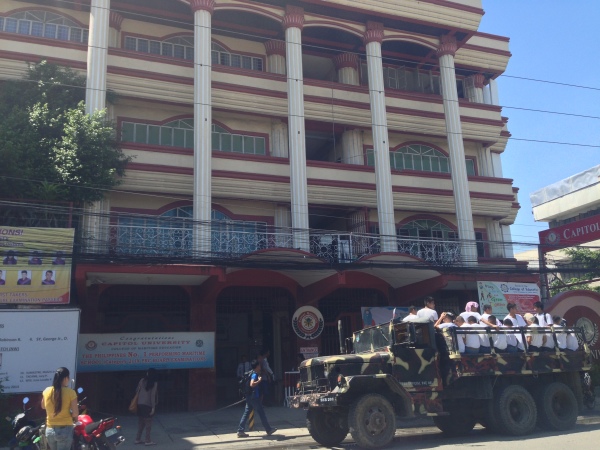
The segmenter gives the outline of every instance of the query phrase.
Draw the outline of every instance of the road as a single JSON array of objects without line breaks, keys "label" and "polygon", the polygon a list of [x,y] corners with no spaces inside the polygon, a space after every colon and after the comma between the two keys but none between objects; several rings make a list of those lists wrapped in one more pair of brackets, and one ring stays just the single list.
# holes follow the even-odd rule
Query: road
[{"label": "road", "polygon": [[[531,450],[555,450],[593,448],[597,446],[600,441],[600,421],[580,421],[575,427],[567,432],[537,432],[531,435],[523,437],[503,437],[487,433],[484,429],[479,426],[467,436],[459,438],[447,438],[435,427],[418,428],[398,430],[392,444],[388,449],[416,450],[433,449],[454,449],[466,447],[500,450],[514,450],[520,448]],[[360,448],[348,439],[348,443],[344,443],[334,449],[356,450]],[[312,450],[329,448],[316,445],[308,445],[304,446],[293,446],[293,449]]]}]

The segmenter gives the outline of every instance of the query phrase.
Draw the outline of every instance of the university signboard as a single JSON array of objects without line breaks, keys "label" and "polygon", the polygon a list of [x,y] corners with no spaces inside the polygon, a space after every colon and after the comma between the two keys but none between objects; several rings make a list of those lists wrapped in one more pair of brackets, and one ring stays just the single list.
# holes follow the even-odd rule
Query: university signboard
[{"label": "university signboard", "polygon": [[576,246],[589,242],[600,239],[600,215],[590,217],[558,227],[553,228],[539,232],[539,238],[542,249],[546,252],[558,249]]},{"label": "university signboard", "polygon": [[0,227],[0,304],[68,304],[70,296],[71,270],[71,259],[75,229],[13,227]]},{"label": "university signboard", "polygon": [[484,305],[492,305],[492,313],[500,318],[504,318],[508,312],[506,307],[508,303],[516,303],[517,313],[534,312],[533,304],[540,300],[540,290],[538,285],[534,283],[501,282],[489,281],[478,281],[478,295],[480,307],[482,310]]}]

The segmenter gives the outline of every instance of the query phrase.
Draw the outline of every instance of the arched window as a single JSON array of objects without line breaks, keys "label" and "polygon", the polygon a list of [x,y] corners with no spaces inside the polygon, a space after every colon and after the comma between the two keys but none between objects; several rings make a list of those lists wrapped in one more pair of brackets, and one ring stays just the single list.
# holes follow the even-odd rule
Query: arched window
[{"label": "arched window", "polygon": [[215,42],[212,42],[211,46],[212,52],[211,51],[212,64],[216,64],[247,69],[252,70],[263,71],[263,62],[262,58],[248,56],[229,52],[226,48]]},{"label": "arched window", "polygon": [[212,149],[227,152],[261,155],[265,155],[265,137],[251,136],[246,135],[229,133],[226,129],[215,124],[212,124]]},{"label": "arched window", "polygon": [[82,28],[75,22],[53,12],[36,10],[30,11],[22,11],[6,17],[0,17],[0,31],[47,38],[80,43],[88,43],[88,29]]},{"label": "arched window", "polygon": [[[449,157],[440,151],[423,144],[409,144],[401,147],[393,151],[390,151],[390,163],[392,170],[410,170],[440,173],[450,173],[450,166]],[[475,175],[474,162],[472,159],[466,159],[465,162],[468,175]],[[367,165],[374,166],[374,153],[373,149],[367,149]]]},{"label": "arched window", "polygon": [[[120,216],[115,231],[117,244],[116,253],[128,254],[175,256],[184,256],[189,255],[192,248],[193,238],[193,206],[187,206],[174,208],[165,212],[158,217],[129,217]],[[233,220],[222,212],[212,209],[211,216],[211,250],[214,256],[225,255],[229,256],[247,254],[266,246],[266,222],[246,221]]]},{"label": "arched window", "polygon": [[172,37],[164,40],[154,40],[129,36],[125,37],[124,45],[125,49],[139,52],[194,61],[194,40],[193,36],[184,35]]},{"label": "arched window", "polygon": [[446,225],[434,220],[415,220],[405,224],[397,230],[398,238],[398,251],[404,253],[416,256],[428,262],[441,263],[451,263],[460,259],[460,247],[458,242],[452,242],[458,240],[458,236],[456,232]]},{"label": "arched window", "polygon": [[147,124],[143,123],[122,122],[122,141],[153,145],[193,148],[194,144],[194,138],[193,119],[179,119],[160,125]]}]

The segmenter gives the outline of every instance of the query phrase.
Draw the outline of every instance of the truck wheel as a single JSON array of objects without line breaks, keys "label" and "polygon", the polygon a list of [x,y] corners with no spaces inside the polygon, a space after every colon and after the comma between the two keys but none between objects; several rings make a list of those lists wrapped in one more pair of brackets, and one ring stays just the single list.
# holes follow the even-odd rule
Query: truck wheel
[{"label": "truck wheel", "polygon": [[496,415],[494,411],[494,400],[487,400],[485,406],[484,405],[483,417],[480,421],[481,425],[486,428],[486,431],[493,433],[500,433],[500,427]]},{"label": "truck wheel", "polygon": [[361,447],[369,449],[376,449],[387,445],[392,441],[396,431],[395,414],[393,407],[388,400],[381,395],[377,394],[368,394],[361,397],[351,405],[349,415],[350,433],[357,444]]},{"label": "truck wheel", "polygon": [[538,410],[538,425],[542,428],[549,430],[563,431],[572,428],[576,423],[578,412],[578,405],[575,396],[569,387],[562,383],[558,382],[553,382],[542,387],[539,393],[536,397]]},{"label": "truck wheel", "polygon": [[451,414],[448,416],[434,416],[433,419],[434,423],[443,433],[445,435],[450,437],[466,435],[474,428],[476,421],[470,414],[465,412],[462,414]]},{"label": "truck wheel", "polygon": [[499,431],[503,434],[518,436],[529,434],[534,430],[537,418],[537,412],[535,403],[533,398],[525,388],[519,385],[510,385],[501,390],[498,396],[494,398],[494,414],[498,423]]},{"label": "truck wheel", "polygon": [[320,409],[309,409],[307,415],[307,427],[309,432],[315,441],[326,447],[336,446],[344,440],[348,433],[348,427],[341,413],[336,413],[326,412]]}]

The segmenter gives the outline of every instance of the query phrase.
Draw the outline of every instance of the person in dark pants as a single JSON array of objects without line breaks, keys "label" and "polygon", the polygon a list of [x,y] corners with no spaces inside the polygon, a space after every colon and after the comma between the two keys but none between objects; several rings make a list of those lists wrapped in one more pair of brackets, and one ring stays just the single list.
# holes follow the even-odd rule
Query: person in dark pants
[{"label": "person in dark pants", "polygon": [[[146,372],[146,376],[139,381],[137,390],[139,394],[137,416],[138,414],[138,428],[134,444],[144,444],[147,446],[157,445],[151,439],[151,435],[152,423],[155,412],[155,408],[158,402],[157,389],[157,374],[155,369],[151,368]],[[142,441],[142,434],[145,428],[145,441]]]},{"label": "person in dark pants", "polygon": [[246,398],[246,406],[238,427],[237,436],[241,438],[250,436],[244,432],[249,415],[253,409],[260,418],[262,424],[266,431],[267,435],[271,435],[277,431],[277,428],[271,427],[268,421],[261,402],[261,398],[262,394],[261,389],[261,384],[263,380],[261,373],[261,364],[256,360],[252,360],[251,365],[253,372],[250,381],[250,391]]}]

